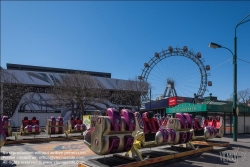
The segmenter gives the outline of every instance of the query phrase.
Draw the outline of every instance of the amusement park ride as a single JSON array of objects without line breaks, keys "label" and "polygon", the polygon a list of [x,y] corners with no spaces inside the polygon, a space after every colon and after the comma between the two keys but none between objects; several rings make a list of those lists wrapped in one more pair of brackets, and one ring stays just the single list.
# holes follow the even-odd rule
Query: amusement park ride
[{"label": "amusement park ride", "polygon": [[[154,90],[158,93],[165,89],[163,94],[156,98],[156,100],[160,100],[166,98],[176,96],[193,97],[194,93],[196,94],[197,98],[203,98],[204,93],[207,91],[207,86],[212,86],[212,81],[208,81],[207,77],[210,76],[210,65],[204,65],[205,60],[202,56],[200,52],[196,53],[188,49],[187,45],[182,48],[175,48],[169,46],[167,50],[163,50],[161,53],[156,52],[152,58],[150,59],[148,63],[144,63],[144,68],[142,71],[142,75],[138,76],[138,80],[150,83]],[[148,101],[150,95],[145,95],[142,100]],[[197,91],[197,93],[194,92],[192,91]],[[164,85],[161,83],[166,83]]]},{"label": "amusement park ride", "polygon": [[[194,117],[190,114],[186,113],[176,113],[174,118],[166,117],[159,118],[157,115],[153,115],[152,111],[144,112],[142,115],[138,112],[133,113],[131,110],[123,109],[120,112],[113,108],[108,108],[106,111],[106,116],[94,116],[90,117],[91,126],[88,130],[86,127],[78,118],[69,120],[68,132],[84,132],[84,142],[96,155],[108,155],[112,154],[123,153],[120,157],[135,159],[137,163],[148,160],[148,158],[143,157],[139,149],[146,148],[150,148],[168,145],[173,146],[177,145],[194,150],[194,153],[197,153],[197,148],[194,146],[193,141],[197,141],[211,139],[217,137],[222,137],[224,133],[224,123],[222,117],[210,117],[206,118],[199,116]],[[27,117],[22,120],[23,124],[20,130],[21,131],[20,135],[35,135],[40,133],[41,129],[37,120],[33,117],[30,121]],[[62,126],[63,124],[61,117],[57,119],[53,117],[47,120],[46,131],[47,134],[61,134],[65,133]],[[5,115],[0,121],[0,146],[2,147],[6,141],[6,137],[10,136],[11,131],[10,120]]]},{"label": "amusement park ride", "polygon": [[[96,115],[89,117],[91,124],[88,129],[86,125],[78,118],[68,120],[67,130],[65,130],[62,117],[47,119],[46,128],[46,133],[51,136],[53,134],[65,134],[65,138],[71,133],[82,133],[84,137],[84,144],[97,155],[112,155],[135,160],[133,163],[124,165],[121,166],[141,166],[149,164],[153,162],[156,163],[164,160],[164,158],[158,159],[156,158],[153,160],[143,156],[141,152],[141,148],[152,148],[160,146],[178,146],[193,150],[190,154],[194,154],[213,149],[211,146],[209,149],[199,151],[199,149],[195,146],[194,141],[205,141],[217,137],[221,138],[224,134],[224,120],[221,116],[213,117],[209,116],[207,119],[198,115],[194,116],[187,113],[175,113],[175,117],[162,117],[159,115],[154,115],[153,112],[149,111],[143,113],[137,112],[133,112],[128,109],[123,109],[120,111],[114,108],[108,108],[106,111],[106,116]],[[161,53],[156,53],[154,58],[151,59],[149,63],[144,64],[145,68],[142,75],[138,77],[141,80],[147,81],[147,78],[150,72],[156,63],[167,57],[175,55],[182,55],[194,61],[199,67],[201,74],[201,82],[200,87],[197,93],[197,97],[201,98],[206,90],[206,85],[212,86],[211,81],[207,82],[207,75],[206,71],[210,70],[210,66],[204,66],[202,62],[200,53],[196,54],[189,52],[186,46],[182,49],[169,47],[168,50]],[[26,116],[22,121],[22,125],[19,133],[14,134],[16,141],[19,135],[36,135],[42,132],[38,121],[34,116],[30,121]],[[2,147],[6,141],[6,137],[12,136],[12,131],[10,121],[5,115],[0,121],[0,147]],[[175,88],[175,80],[168,78],[167,81],[167,85],[163,94],[160,98],[171,97],[177,96],[177,92]],[[78,167],[88,166],[92,166],[81,163]]]},{"label": "amusement park ride", "polygon": [[[6,141],[6,137],[10,137],[14,136],[14,141],[18,141],[18,136],[34,136],[35,139],[37,135],[41,134],[42,130],[39,120],[34,117],[33,118],[29,120],[28,117],[24,117],[22,120],[21,126],[19,131],[17,132],[12,132],[11,121],[7,116],[3,116],[0,120],[0,146],[2,147]],[[53,115],[50,119],[48,118],[46,122],[45,130],[44,130],[49,137],[50,138],[52,138],[51,134],[52,135],[62,135],[67,138],[69,137],[69,134],[76,133],[81,133],[82,136],[84,131],[86,131],[86,127],[79,118],[73,119],[72,117],[67,123],[67,128],[65,128],[64,123],[62,117],[58,117],[57,120]]]}]

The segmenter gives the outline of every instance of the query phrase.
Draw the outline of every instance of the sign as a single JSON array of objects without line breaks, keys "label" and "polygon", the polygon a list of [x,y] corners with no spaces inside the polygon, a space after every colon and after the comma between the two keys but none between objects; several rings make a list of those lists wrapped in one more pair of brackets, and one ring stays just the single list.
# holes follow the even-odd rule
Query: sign
[{"label": "sign", "polygon": [[237,107],[236,110],[236,114],[239,115],[239,107]]},{"label": "sign", "polygon": [[61,111],[59,110],[18,110],[19,113],[61,113]]},{"label": "sign", "polygon": [[182,97],[180,97],[174,96],[176,97],[172,97],[168,99],[168,102],[169,106],[174,106],[182,103],[186,100]]},{"label": "sign", "polygon": [[189,104],[189,105],[184,103],[177,106],[168,108],[166,108],[166,112],[167,114],[181,112],[181,113],[188,112],[188,113],[193,112],[205,112],[207,111],[207,107],[206,104],[199,104],[193,105],[195,104]]},{"label": "sign", "polygon": [[85,124],[87,128],[87,129],[91,128],[91,123],[92,115],[84,115],[82,119],[83,120],[83,124]]},{"label": "sign", "polygon": [[[236,111],[238,107],[238,110],[241,110],[243,112],[249,112],[250,110],[250,108],[248,107],[239,106],[239,108],[237,105]],[[233,111],[233,107],[229,106],[225,107],[224,106],[223,110],[228,111]]]}]

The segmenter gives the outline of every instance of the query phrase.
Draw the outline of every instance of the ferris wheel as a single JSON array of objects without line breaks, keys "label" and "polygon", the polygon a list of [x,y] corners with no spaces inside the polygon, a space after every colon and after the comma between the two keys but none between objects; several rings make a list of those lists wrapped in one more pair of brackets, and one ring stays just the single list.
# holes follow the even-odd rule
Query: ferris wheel
[{"label": "ferris wheel", "polygon": [[[190,97],[203,98],[204,93],[207,91],[207,86],[212,86],[212,81],[208,81],[207,78],[211,74],[208,72],[210,69],[210,65],[204,65],[205,60],[202,57],[200,52],[196,53],[189,51],[185,45],[182,49],[178,47],[174,48],[169,45],[168,50],[164,50],[160,53],[156,52],[153,58],[150,59],[148,63],[144,63],[144,68],[141,75],[137,77],[140,81],[144,81],[149,83],[151,88],[150,91],[152,94],[151,98],[155,98],[157,100],[175,96]],[[144,99],[149,99],[149,94],[148,93],[146,98],[145,96]]]}]

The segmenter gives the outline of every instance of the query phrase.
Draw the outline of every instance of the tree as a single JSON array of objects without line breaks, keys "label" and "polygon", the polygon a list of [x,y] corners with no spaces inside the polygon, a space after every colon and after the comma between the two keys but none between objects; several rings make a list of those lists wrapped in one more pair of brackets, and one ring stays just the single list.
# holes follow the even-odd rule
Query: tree
[{"label": "tree", "polygon": [[243,90],[242,90],[238,92],[238,97],[239,101],[242,101],[245,105],[249,99],[250,101],[250,89],[248,88]]},{"label": "tree", "polygon": [[21,98],[25,93],[29,91],[30,87],[27,85],[21,84],[14,72],[11,72],[5,69],[0,68],[0,85],[1,83],[0,90],[1,94],[0,98],[1,110],[1,115],[5,115],[11,118],[15,110],[15,108],[18,104]]},{"label": "tree", "polygon": [[147,95],[149,85],[148,83],[144,81],[140,81],[136,78],[134,79],[130,79],[126,82],[122,83],[119,89],[116,93],[116,99],[119,100],[119,104],[124,106],[125,107],[131,107],[137,110],[138,110],[141,108],[142,102],[142,97]]},{"label": "tree", "polygon": [[95,105],[96,103],[100,102],[100,98],[102,97],[104,90],[104,86],[94,77],[89,75],[89,74],[81,72],[76,72],[74,73],[66,74],[61,78],[61,82],[54,85],[52,93],[52,103],[56,106],[60,107],[61,108],[67,108],[72,110],[71,115],[72,116],[78,116],[85,115],[85,110],[92,106],[99,107]]},{"label": "tree", "polygon": [[[238,91],[237,96],[237,101],[241,102],[245,104],[246,104],[249,99],[250,101],[250,88],[246,88],[248,89],[243,89],[245,90]],[[225,99],[228,101],[233,101],[233,94],[231,94],[229,99]]]}]

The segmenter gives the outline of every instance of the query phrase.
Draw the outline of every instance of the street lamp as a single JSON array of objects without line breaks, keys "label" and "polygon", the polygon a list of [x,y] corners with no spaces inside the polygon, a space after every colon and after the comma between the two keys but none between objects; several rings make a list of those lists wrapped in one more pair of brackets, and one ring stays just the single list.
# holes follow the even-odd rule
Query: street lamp
[{"label": "street lamp", "polygon": [[238,104],[237,103],[237,43],[236,30],[238,26],[247,22],[250,21],[250,19],[246,20],[245,20],[249,15],[250,17],[250,13],[242,19],[236,26],[235,29],[234,46],[234,55],[233,52],[231,50],[227,48],[222,46],[215,43],[210,43],[209,47],[216,49],[217,48],[224,48],[228,50],[232,53],[233,57],[233,66],[234,64],[233,73],[234,78],[233,83],[233,141],[237,141],[237,118],[238,120],[236,110]]},{"label": "street lamp", "polygon": [[222,48],[226,49],[231,52],[232,56],[235,55],[233,53],[229,48],[221,46],[221,45],[215,43],[211,43],[210,42],[209,47],[214,49],[218,48]]}]

